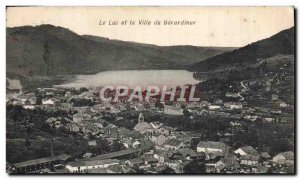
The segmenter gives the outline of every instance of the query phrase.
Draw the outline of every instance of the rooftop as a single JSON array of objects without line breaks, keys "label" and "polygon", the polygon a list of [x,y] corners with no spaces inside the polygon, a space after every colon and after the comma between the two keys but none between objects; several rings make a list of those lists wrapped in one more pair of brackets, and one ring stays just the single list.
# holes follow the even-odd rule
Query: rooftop
[{"label": "rooftop", "polygon": [[142,161],[140,158],[137,158],[128,160],[130,163],[134,164],[138,164],[143,163],[143,159]]},{"label": "rooftop", "polygon": [[92,158],[89,159],[91,160],[82,160],[68,163],[68,165],[73,167],[86,166],[93,166],[97,165],[110,164],[117,164],[121,161],[115,159],[99,160]]},{"label": "rooftop", "polygon": [[18,163],[16,163],[13,165],[17,168],[29,166],[43,163],[51,162],[60,160],[64,161],[68,159],[73,158],[69,155],[65,154],[60,154],[62,155],[59,155],[51,157],[43,158],[32,160],[27,161]]},{"label": "rooftop", "polygon": [[289,151],[280,153],[282,155],[288,160],[294,160],[294,153],[292,151]]},{"label": "rooftop", "polygon": [[134,130],[139,131],[143,131],[149,129],[153,129],[153,127],[147,122],[142,122],[138,123],[136,126],[135,124]]},{"label": "rooftop", "polygon": [[198,147],[210,148],[214,148],[223,149],[227,147],[228,146],[224,143],[220,142],[206,141],[208,142],[202,141],[201,140],[197,146]]},{"label": "rooftop", "polygon": [[257,154],[257,151],[251,146],[244,146],[246,147],[241,147],[241,148],[245,153],[250,154]]},{"label": "rooftop", "polygon": [[260,157],[257,155],[244,155],[243,156],[242,155],[240,159],[242,160],[245,160],[258,161]]},{"label": "rooftop", "polygon": [[90,159],[93,160],[97,159],[99,160],[108,159],[117,157],[130,154],[135,153],[143,149],[139,148],[133,148],[135,149],[130,149],[124,150],[113,152],[106,154],[99,155],[92,158]]},{"label": "rooftop", "polygon": [[164,145],[177,146],[181,144],[183,142],[175,139],[170,139],[166,141]]}]

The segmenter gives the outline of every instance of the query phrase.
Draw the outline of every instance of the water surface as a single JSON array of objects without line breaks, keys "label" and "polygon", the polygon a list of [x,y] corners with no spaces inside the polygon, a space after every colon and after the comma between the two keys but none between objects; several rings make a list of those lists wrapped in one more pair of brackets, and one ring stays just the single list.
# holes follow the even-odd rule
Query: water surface
[{"label": "water surface", "polygon": [[115,86],[122,85],[126,86],[130,88],[134,88],[136,86],[140,85],[144,88],[150,85],[154,85],[160,87],[165,85],[170,86],[177,86],[189,84],[195,84],[199,82],[199,81],[193,78],[193,73],[185,70],[121,70],[119,71],[107,71],[98,73],[94,75],[77,75],[74,81],[65,84],[57,85],[57,87],[70,88],[72,87],[77,88],[85,87],[88,88],[92,88],[101,87],[106,85],[110,85]]}]

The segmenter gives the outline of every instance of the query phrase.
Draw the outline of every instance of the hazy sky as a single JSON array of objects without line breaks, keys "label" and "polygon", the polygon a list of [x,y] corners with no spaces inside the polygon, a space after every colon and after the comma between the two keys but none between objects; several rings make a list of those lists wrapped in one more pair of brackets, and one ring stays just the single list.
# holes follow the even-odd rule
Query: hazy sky
[{"label": "hazy sky", "polygon": [[[122,40],[161,45],[184,45],[207,46],[224,46],[239,47],[271,36],[282,30],[292,27],[294,24],[294,12],[292,7],[11,7],[7,9],[7,26],[11,27],[27,25],[31,25],[50,24],[65,27],[81,35],[86,34],[93,35]],[[154,25],[153,22],[157,20],[162,21],[166,20],[179,21],[185,20],[190,21],[196,21],[194,25]],[[153,24],[146,26],[138,25],[138,20],[150,20]],[[119,25],[108,25],[109,20],[114,21],[118,21]],[[99,25],[99,20],[106,21],[106,25]],[[130,20],[136,21],[135,25],[129,25]],[[126,25],[121,25],[121,21],[127,20]]]}]

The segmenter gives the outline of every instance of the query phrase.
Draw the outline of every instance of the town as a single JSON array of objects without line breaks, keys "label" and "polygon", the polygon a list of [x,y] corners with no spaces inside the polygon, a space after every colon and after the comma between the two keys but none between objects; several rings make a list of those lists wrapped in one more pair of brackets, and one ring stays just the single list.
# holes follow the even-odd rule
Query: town
[{"label": "town", "polygon": [[[293,64],[290,63],[293,58],[289,56],[278,56],[283,64],[277,65],[280,69],[266,71],[251,78],[243,78],[244,73],[238,72],[232,76],[240,76],[235,81],[232,77],[230,83],[223,78],[224,86],[215,87],[220,84],[214,78],[199,84],[201,93],[200,101],[161,101],[152,96],[146,101],[132,100],[102,101],[99,95],[102,88],[58,88],[54,87],[37,89],[25,91],[7,87],[7,171],[12,174],[25,173],[83,173],[124,174],[141,173],[152,174],[163,173],[167,174],[184,173],[221,173],[236,174],[243,173],[247,174],[252,173],[258,174],[269,173],[285,174],[294,172],[294,107],[293,100],[286,97],[286,89],[293,79]],[[271,65],[272,59],[264,59],[265,66]]]}]

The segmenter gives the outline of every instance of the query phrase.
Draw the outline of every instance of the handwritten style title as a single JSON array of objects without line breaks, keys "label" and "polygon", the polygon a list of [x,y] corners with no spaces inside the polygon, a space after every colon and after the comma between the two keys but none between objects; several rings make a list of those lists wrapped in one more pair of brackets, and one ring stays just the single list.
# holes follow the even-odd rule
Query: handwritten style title
[{"label": "handwritten style title", "polygon": [[196,24],[196,21],[182,20],[175,21],[173,20],[154,20],[154,21],[145,19],[147,20],[121,20],[123,21],[115,20],[101,20],[99,21],[99,25],[104,26],[104,25],[113,26],[119,26],[117,25],[126,26],[133,26],[137,25],[142,26],[148,26],[152,25],[159,26],[161,25],[168,26],[174,25],[179,26],[192,26]]}]

